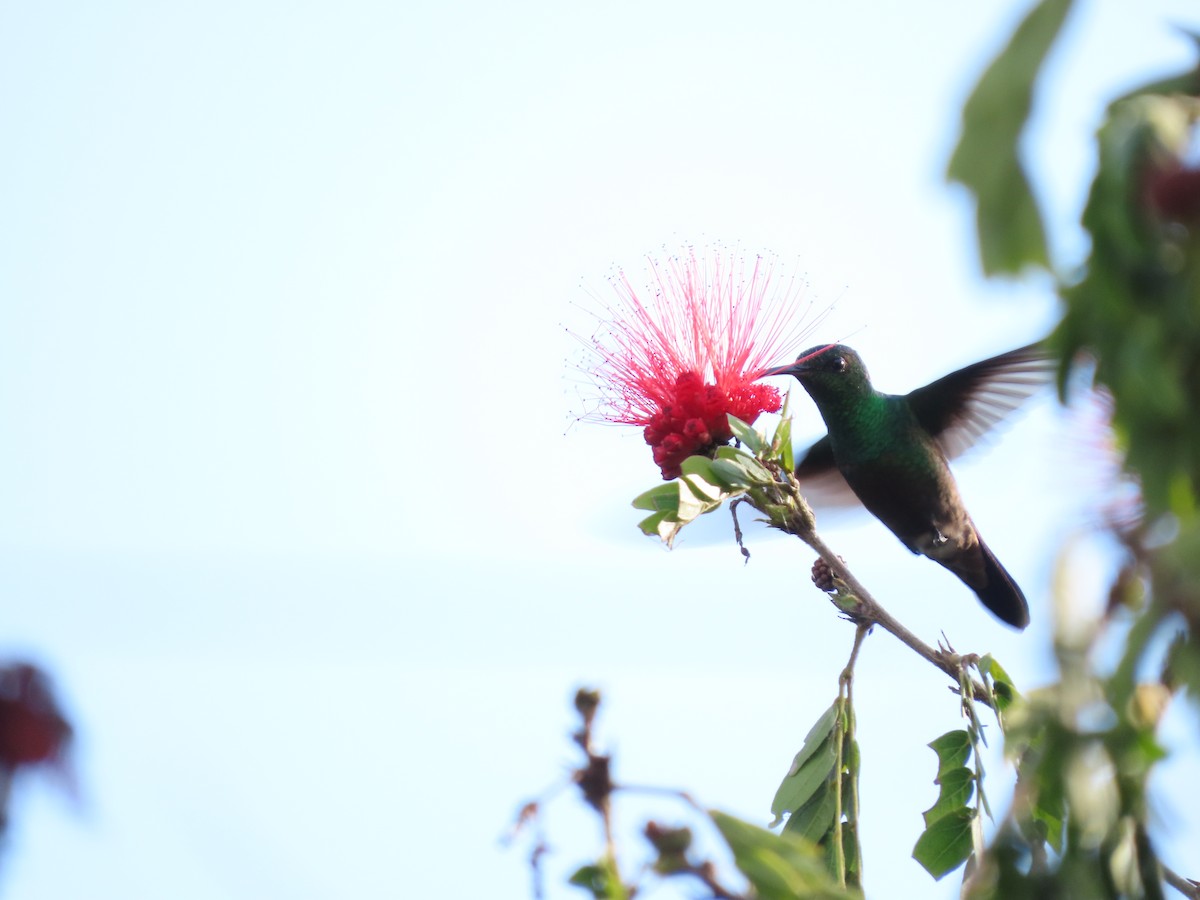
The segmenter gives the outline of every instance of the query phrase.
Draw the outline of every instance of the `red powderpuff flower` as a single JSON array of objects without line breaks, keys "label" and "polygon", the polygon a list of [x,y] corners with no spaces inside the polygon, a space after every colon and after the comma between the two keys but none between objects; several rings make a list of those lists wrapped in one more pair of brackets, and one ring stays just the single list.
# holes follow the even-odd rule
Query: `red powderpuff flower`
[{"label": "red powderpuff flower", "polygon": [[605,308],[606,315],[589,344],[594,358],[587,369],[600,393],[599,407],[584,418],[644,426],[644,434],[665,481],[679,476],[681,462],[693,454],[709,454],[732,438],[728,414],[751,423],[762,413],[779,411],[782,401],[776,388],[754,383],[757,377],[818,322],[804,322],[807,306],[801,303],[804,283],[794,275],[775,280],[775,260],[759,256],[749,259],[722,250],[701,256],[690,250],[661,264],[650,258],[651,286],[640,295],[622,270],[613,281],[618,300]]},{"label": "red powderpuff flower", "polygon": [[63,764],[66,747],[71,735],[71,728],[58,706],[47,676],[37,668],[26,663],[15,663],[0,669],[0,771],[12,772],[20,768],[45,763]]}]

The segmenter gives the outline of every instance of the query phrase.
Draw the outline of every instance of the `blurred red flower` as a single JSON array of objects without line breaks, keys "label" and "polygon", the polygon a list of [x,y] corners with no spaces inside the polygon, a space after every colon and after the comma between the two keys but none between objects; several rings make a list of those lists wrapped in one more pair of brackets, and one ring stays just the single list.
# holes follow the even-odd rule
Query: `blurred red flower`
[{"label": "blurred red flower", "polygon": [[6,828],[8,817],[8,802],[14,777],[21,770],[44,765],[57,769],[68,785],[72,783],[66,753],[72,731],[53,694],[49,679],[40,669],[27,663],[19,662],[0,667],[0,832]]},{"label": "blurred red flower", "polygon": [[693,454],[709,454],[732,438],[727,415],[752,423],[761,413],[779,411],[783,399],[777,389],[753,382],[774,360],[797,343],[817,322],[805,322],[808,305],[801,302],[805,285],[796,275],[775,279],[775,260],[761,256],[748,259],[727,251],[711,251],[700,257],[692,249],[661,264],[650,258],[651,285],[640,294],[622,270],[613,281],[618,300],[605,308],[599,327],[589,342],[592,358],[586,368],[600,394],[599,407],[584,418],[641,426],[665,481],[679,476],[681,462]]}]

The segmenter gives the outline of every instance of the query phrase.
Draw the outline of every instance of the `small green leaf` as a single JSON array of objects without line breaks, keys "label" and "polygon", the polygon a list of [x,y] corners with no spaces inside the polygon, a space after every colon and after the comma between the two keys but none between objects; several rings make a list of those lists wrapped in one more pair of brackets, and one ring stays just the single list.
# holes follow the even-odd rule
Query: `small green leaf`
[{"label": "small green leaf", "polygon": [[972,850],[972,829],[975,813],[973,809],[961,808],[941,817],[923,832],[916,842],[912,855],[935,879],[939,879],[965,862]]},{"label": "small green leaf", "polygon": [[[837,763],[836,746],[837,735],[830,735],[820,742],[801,764],[789,772],[780,784],[770,808],[776,817],[771,826],[777,825],[783,812],[794,812],[804,805],[825,786]],[[807,743],[800,753],[808,749]]]},{"label": "small green leaf", "polygon": [[767,448],[763,436],[750,425],[730,414],[728,416],[730,427],[736,439],[744,445],[756,456],[761,455]]},{"label": "small green leaf", "polygon": [[[837,721],[839,704],[837,700],[822,713],[806,735],[802,747],[796,754],[772,802],[771,810],[775,817],[772,826],[778,824],[782,814],[796,809],[803,804],[836,763],[836,746],[830,736]],[[817,764],[817,768],[809,771],[801,782],[795,781],[803,766],[819,754],[822,761]],[[809,789],[806,781],[822,768],[824,772]]]},{"label": "small green leaf", "polygon": [[568,883],[583,888],[591,893],[595,900],[627,900],[627,891],[620,881],[613,863],[609,858],[598,863],[583,866],[569,877]]},{"label": "small green leaf", "polygon": [[780,460],[785,471],[791,472],[795,469],[794,452],[792,437],[792,420],[786,417],[781,420],[775,436],[780,445]]},{"label": "small green leaf", "polygon": [[940,775],[935,783],[939,784],[940,791],[937,803],[923,814],[926,828],[948,813],[966,806],[973,793],[975,781],[975,773],[966,767],[952,768]]},{"label": "small green leaf", "polygon": [[679,491],[677,483],[672,481],[657,486],[641,494],[632,501],[632,506],[637,509],[652,511],[660,511],[675,512],[678,508]]},{"label": "small green leaf", "polygon": [[757,900],[795,900],[802,897],[806,900],[849,900],[863,896],[858,890],[838,887],[828,873],[821,854],[812,844],[790,834],[779,835],[718,811],[710,810],[709,815],[729,846],[737,866],[753,886]]},{"label": "small green leaf", "polygon": [[[858,839],[856,822],[848,821],[842,824],[843,853],[847,883],[857,887],[861,885],[861,849]],[[834,846],[831,841],[830,850]]]},{"label": "small green leaf", "polygon": [[743,489],[750,486],[753,482],[744,464],[739,460],[719,457],[712,461],[712,471],[713,477],[731,492]]},{"label": "small green leaf", "polygon": [[1020,696],[1011,678],[1003,668],[991,655],[987,654],[979,659],[977,665],[980,672],[988,676],[991,680],[998,712],[1003,713],[1011,704],[1014,699]]},{"label": "small green leaf", "polygon": [[938,779],[949,770],[964,766],[970,757],[972,747],[969,735],[965,730],[955,730],[942,735],[927,745],[937,754],[939,762]]},{"label": "small green leaf", "polygon": [[792,813],[783,829],[783,833],[795,834],[809,841],[818,842],[829,832],[833,824],[836,811],[836,793],[833,789],[832,779],[827,779],[803,805]]},{"label": "small green leaf", "polygon": [[663,511],[654,514],[642,520],[638,526],[643,533],[650,536],[656,535],[661,536],[661,532],[664,521],[674,515],[671,512]]},{"label": "small green leaf", "polygon": [[773,482],[771,474],[764,466],[755,459],[748,457],[742,462],[751,480],[758,484],[769,484]]},{"label": "small green leaf", "polygon": [[1043,790],[1038,792],[1037,800],[1032,813],[1033,819],[1042,830],[1042,836],[1057,854],[1062,852],[1065,833],[1065,806],[1062,782],[1053,785],[1058,790]]},{"label": "small green leaf", "polygon": [[830,734],[838,718],[840,704],[836,699],[822,714],[810,729],[806,735],[801,749],[795,756],[788,774],[793,775],[806,760],[814,753],[817,748]]},{"label": "small green leaf", "polygon": [[728,460],[743,469],[752,482],[768,484],[774,481],[769,471],[753,456],[740,448],[728,446],[717,447],[716,456],[717,460]]},{"label": "small green leaf", "polygon": [[680,490],[679,507],[676,516],[681,526],[720,506],[724,495],[720,487],[703,480],[698,476],[686,476],[681,476],[680,481],[683,486]]},{"label": "small green leaf", "polygon": [[657,534],[664,543],[671,548],[674,539],[677,535],[683,524],[674,514],[667,514],[658,522],[657,529]]},{"label": "small green leaf", "polygon": [[680,467],[681,471],[684,476],[696,476],[706,481],[713,482],[712,473],[712,460],[705,456],[694,455],[685,459]]}]

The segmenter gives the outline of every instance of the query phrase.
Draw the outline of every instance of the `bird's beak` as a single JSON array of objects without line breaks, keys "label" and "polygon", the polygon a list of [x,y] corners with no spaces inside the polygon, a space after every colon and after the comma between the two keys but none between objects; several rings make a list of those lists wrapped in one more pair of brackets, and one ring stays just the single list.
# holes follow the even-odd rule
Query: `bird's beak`
[{"label": "bird's beak", "polygon": [[788,364],[768,369],[761,373],[758,378],[774,376],[791,375],[795,376],[807,368],[801,361],[796,361]]}]

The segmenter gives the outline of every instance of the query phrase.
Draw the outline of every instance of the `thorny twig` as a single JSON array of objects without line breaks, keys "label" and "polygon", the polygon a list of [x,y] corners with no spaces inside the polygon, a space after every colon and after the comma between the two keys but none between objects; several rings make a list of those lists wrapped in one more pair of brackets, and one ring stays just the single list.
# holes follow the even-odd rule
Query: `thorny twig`
[{"label": "thorny twig", "polygon": [[[877,624],[926,660],[952,678],[958,684],[972,658],[959,655],[949,648],[934,648],[925,643],[894,617],[878,602],[815,531],[815,521],[810,508],[801,495],[794,476],[773,462],[765,460],[761,463],[774,475],[775,481],[761,504],[789,511],[781,518],[760,507],[770,518],[770,524],[799,538],[815,551],[832,572],[839,596],[838,606],[857,624],[870,627]],[[994,709],[994,703],[989,692],[980,682],[972,682],[974,693],[979,700]]]},{"label": "thorny twig", "polygon": [[733,523],[735,540],[747,564],[751,555],[749,549],[744,545],[743,535],[737,515],[737,507],[743,503],[750,502],[744,497],[740,497],[733,500],[730,504],[730,511]]},{"label": "thorny twig", "polygon": [[[596,752],[593,742],[593,724],[600,701],[600,692],[581,688],[575,695],[574,705],[582,720],[581,727],[571,735],[572,740],[584,753],[584,764],[572,772],[568,780],[555,786],[540,799],[529,801],[521,807],[508,834],[502,840],[509,845],[525,827],[536,827],[536,841],[529,858],[532,875],[532,889],[534,900],[544,897],[542,858],[550,849],[541,826],[541,817],[547,802],[568,784],[577,784],[585,801],[600,816],[605,840],[605,854],[602,863],[621,884],[626,896],[633,898],[638,890],[637,885],[625,885],[616,856],[610,797],[617,792],[656,794],[675,798],[700,814],[708,814],[686,791],[660,787],[615,784],[611,777],[611,757]],[[660,861],[671,857],[673,864],[665,869],[657,868],[661,875],[687,875],[698,879],[717,900],[748,900],[744,895],[733,892],[719,882],[716,864],[708,860],[694,862],[685,855],[691,840],[687,829],[666,829],[652,822],[646,826],[646,836],[659,852]],[[672,833],[687,833],[688,837],[681,846],[669,850]],[[660,839],[665,839],[667,844],[660,846]]]},{"label": "thorny twig", "polygon": [[1191,900],[1200,900],[1200,882],[1182,877],[1166,866],[1161,864],[1164,881],[1169,885]]}]

